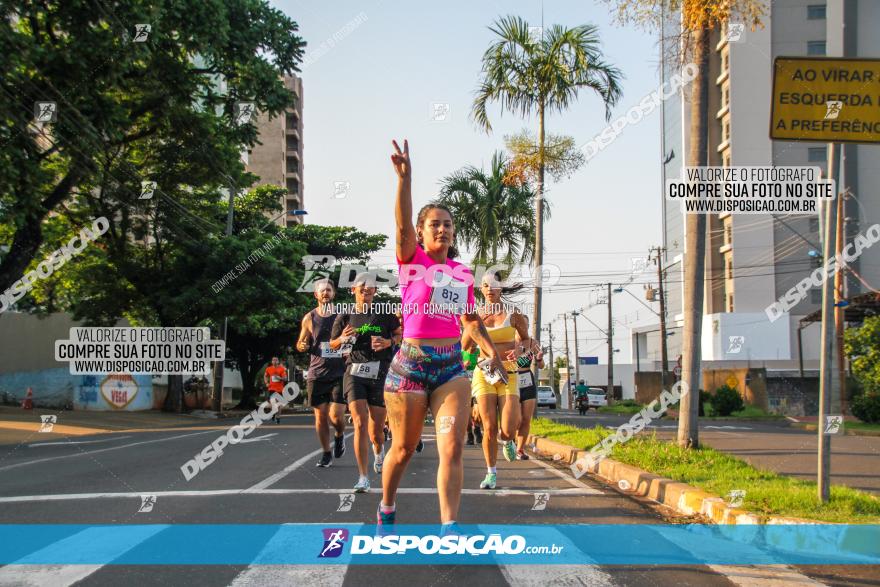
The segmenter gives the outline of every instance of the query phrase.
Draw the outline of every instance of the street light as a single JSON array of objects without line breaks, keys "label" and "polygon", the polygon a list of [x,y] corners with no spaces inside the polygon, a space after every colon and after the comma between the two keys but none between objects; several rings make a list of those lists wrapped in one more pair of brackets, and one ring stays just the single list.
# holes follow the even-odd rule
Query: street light
[{"label": "street light", "polygon": [[309,213],[305,210],[295,209],[297,210],[289,210],[288,209],[287,214],[291,216],[299,216],[306,215]]}]

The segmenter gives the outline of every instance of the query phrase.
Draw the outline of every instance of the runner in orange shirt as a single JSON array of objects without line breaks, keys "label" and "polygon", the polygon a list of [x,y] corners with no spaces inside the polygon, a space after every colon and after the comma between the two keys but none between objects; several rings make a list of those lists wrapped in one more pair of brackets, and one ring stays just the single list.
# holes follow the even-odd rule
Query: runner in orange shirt
[{"label": "runner in orange shirt", "polygon": [[[271,365],[266,368],[264,374],[264,381],[269,391],[269,398],[271,402],[274,393],[279,405],[281,404],[282,392],[287,381],[288,375],[285,367],[281,365],[278,357],[272,357],[271,361]],[[272,419],[276,424],[281,424],[280,413],[281,407],[273,416]]]}]

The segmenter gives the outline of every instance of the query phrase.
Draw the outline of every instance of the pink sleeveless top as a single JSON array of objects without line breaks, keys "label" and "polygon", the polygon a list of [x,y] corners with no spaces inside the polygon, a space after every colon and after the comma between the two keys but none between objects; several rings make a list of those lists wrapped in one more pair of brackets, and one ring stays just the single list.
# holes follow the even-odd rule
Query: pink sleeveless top
[{"label": "pink sleeveless top", "polygon": [[[475,299],[474,294],[474,279],[468,267],[448,258],[445,265],[437,263],[429,257],[420,244],[416,249],[412,259],[407,264],[398,260],[402,307],[403,336],[410,338],[449,338],[461,336],[459,316],[464,312],[461,306],[466,302],[469,312],[474,312]],[[444,284],[448,284],[444,293]]]}]

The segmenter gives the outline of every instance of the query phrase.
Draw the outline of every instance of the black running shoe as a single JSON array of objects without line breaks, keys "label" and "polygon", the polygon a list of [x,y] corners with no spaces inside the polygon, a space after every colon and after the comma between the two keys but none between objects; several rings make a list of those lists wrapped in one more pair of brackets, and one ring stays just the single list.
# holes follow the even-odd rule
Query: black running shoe
[{"label": "black running shoe", "polygon": [[334,458],[340,458],[344,455],[346,448],[345,443],[345,439],[344,435],[334,437],[334,445],[333,454]]},{"label": "black running shoe", "polygon": [[423,451],[424,447],[424,443],[421,437],[415,449],[416,452],[419,453]]},{"label": "black running shoe", "polygon": [[332,456],[330,451],[326,451],[328,452],[324,452],[321,458],[317,464],[317,467],[321,467],[326,468],[331,466],[332,460]]}]

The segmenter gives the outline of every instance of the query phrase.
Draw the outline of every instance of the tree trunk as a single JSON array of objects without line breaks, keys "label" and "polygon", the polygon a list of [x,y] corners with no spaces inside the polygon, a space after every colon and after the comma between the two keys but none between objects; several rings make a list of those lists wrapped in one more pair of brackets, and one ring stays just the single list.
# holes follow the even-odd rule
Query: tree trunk
[{"label": "tree trunk", "polygon": [[242,350],[236,353],[236,362],[242,378],[242,395],[240,401],[234,409],[250,410],[256,407],[256,388],[254,378],[256,369],[255,366],[256,361],[249,351]]},{"label": "tree trunk", "polygon": [[[706,233],[707,218],[705,214],[685,214],[684,288],[683,308],[684,322],[682,333],[682,392],[679,412],[678,445],[685,448],[699,448],[698,427],[699,392],[701,371],[701,329],[703,316]],[[690,133],[687,166],[707,166],[708,96],[708,63],[711,31],[705,24],[694,31],[694,61],[698,69],[691,90]]]},{"label": "tree trunk", "polygon": [[[544,103],[542,98],[538,112],[539,116],[538,145],[539,160],[535,216],[536,220],[535,235],[535,250],[534,254],[535,266],[534,279],[536,280],[534,290],[534,306],[532,322],[532,335],[540,346],[541,332],[541,311],[542,289],[540,269],[543,262],[543,199],[545,170],[544,165],[545,134],[544,115]],[[534,378],[538,382],[539,372],[535,367]]]},{"label": "tree trunk", "polygon": [[163,407],[163,411],[178,413],[185,413],[185,408],[183,394],[183,375],[168,374],[168,389]]}]

